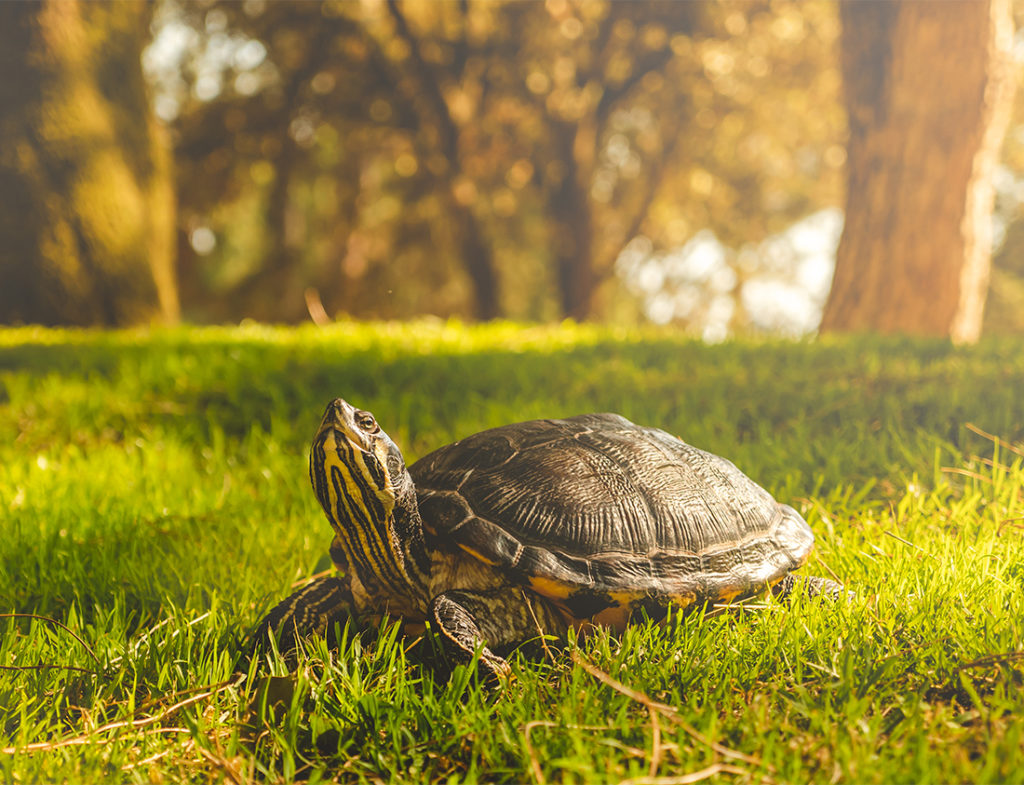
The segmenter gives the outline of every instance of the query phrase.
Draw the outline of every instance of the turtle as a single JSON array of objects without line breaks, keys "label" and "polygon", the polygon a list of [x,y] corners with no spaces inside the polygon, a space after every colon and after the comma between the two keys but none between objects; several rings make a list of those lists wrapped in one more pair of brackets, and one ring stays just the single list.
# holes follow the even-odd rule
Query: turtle
[{"label": "turtle", "polygon": [[679,609],[748,597],[769,588],[784,597],[798,588],[810,595],[839,596],[843,590],[835,580],[791,574],[807,560],[815,540],[811,528],[794,508],[778,502],[727,460],[694,447],[664,431],[638,425],[618,414],[602,413],[521,422],[488,429],[441,447],[407,468],[402,453],[371,413],[338,398],[329,403],[311,446],[309,466],[311,485],[335,533],[329,551],[338,573],[313,580],[273,608],[255,630],[253,648],[260,651],[274,635],[282,652],[294,649],[298,638],[327,631],[334,621],[352,616],[366,626],[387,617],[401,619],[406,633],[420,632],[429,623],[450,663],[476,661],[486,678],[502,680],[511,674],[505,653],[537,636],[605,626],[617,631],[640,619],[663,620],[671,605]]}]

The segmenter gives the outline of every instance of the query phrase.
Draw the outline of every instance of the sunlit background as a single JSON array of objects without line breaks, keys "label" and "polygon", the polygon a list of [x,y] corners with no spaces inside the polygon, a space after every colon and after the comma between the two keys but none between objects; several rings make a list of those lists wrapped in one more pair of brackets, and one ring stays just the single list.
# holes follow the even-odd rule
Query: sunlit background
[{"label": "sunlit background", "polygon": [[[416,317],[550,321],[568,317],[628,324],[674,325],[714,342],[742,332],[802,336],[816,331],[830,287],[843,222],[848,133],[840,64],[841,26],[837,4],[829,0],[725,2],[435,2],[431,0],[284,3],[159,0],[146,15],[140,48],[149,101],[172,151],[177,210],[174,273],[182,318],[198,323]],[[994,263],[985,330],[1024,330],[1024,91],[1019,91],[995,178]],[[1015,73],[1024,65],[1024,34],[1017,32],[1013,52]],[[88,24],[106,25],[94,5]]]}]

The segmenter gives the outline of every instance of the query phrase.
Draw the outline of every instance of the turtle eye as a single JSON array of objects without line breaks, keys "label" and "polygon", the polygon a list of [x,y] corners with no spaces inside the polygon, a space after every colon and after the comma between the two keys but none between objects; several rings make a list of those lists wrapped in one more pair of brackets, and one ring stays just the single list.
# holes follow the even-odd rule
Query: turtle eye
[{"label": "turtle eye", "polygon": [[373,416],[369,412],[361,411],[356,413],[355,418],[356,422],[361,429],[368,433],[373,433],[380,429],[379,428]]}]

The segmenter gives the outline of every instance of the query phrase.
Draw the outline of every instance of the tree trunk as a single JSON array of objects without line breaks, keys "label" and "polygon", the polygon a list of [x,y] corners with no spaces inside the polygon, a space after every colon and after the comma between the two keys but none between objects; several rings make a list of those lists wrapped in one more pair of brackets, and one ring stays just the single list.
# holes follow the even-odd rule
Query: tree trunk
[{"label": "tree trunk", "polygon": [[592,124],[580,121],[579,125],[558,123],[555,130],[555,144],[565,171],[561,180],[549,191],[547,205],[551,220],[555,262],[560,307],[564,317],[582,321],[590,317],[594,294],[598,281],[594,270],[593,227],[592,213],[588,192],[592,171],[596,134]]},{"label": "tree trunk", "polygon": [[992,174],[1009,116],[1013,85],[1010,57],[1012,30],[1008,0],[929,2],[847,2],[841,3],[843,73],[850,127],[846,221],[837,254],[835,277],[821,323],[822,331],[870,330],[951,337],[956,342],[976,341],[980,331],[991,256]]},{"label": "tree trunk", "polygon": [[486,321],[497,319],[500,315],[500,305],[498,297],[498,282],[496,278],[493,248],[484,236],[482,228],[469,206],[453,204],[451,216],[461,260],[471,281],[474,293],[474,313],[477,320]]},{"label": "tree trunk", "polygon": [[169,151],[150,109],[139,58],[149,36],[150,6],[144,2],[92,3],[75,0],[47,0],[37,3],[0,3],[0,230],[0,321],[110,326],[156,319],[175,320],[179,309],[173,273],[174,236],[174,200]]}]

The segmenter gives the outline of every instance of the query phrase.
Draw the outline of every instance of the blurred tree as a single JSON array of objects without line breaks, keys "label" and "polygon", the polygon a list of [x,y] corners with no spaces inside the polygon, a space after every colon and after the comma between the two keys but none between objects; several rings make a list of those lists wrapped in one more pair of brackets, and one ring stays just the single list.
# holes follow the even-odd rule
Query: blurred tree
[{"label": "blurred tree", "polygon": [[[435,280],[451,279],[450,258],[461,264],[476,317],[487,319],[509,312],[505,289],[522,290],[524,281],[550,280],[559,295],[550,307],[537,302],[512,309],[533,318],[562,314],[585,319],[591,312],[596,287],[613,275],[616,255],[639,227],[672,164],[673,152],[689,121],[688,93],[697,67],[687,45],[702,6],[685,3],[599,3],[387,2],[360,4],[226,4],[178,9],[182,19],[209,38],[190,65],[194,95],[183,100],[179,122],[185,233],[190,236],[227,198],[252,196],[241,184],[257,173],[265,185],[258,207],[268,218],[263,257],[228,285],[232,298],[258,297],[268,281],[307,262],[306,282],[320,288],[329,307],[392,316],[410,272],[432,268]],[[266,49],[266,66],[255,83],[235,64],[235,79],[212,99],[195,99],[204,78],[202,60],[215,36],[227,42],[240,33]],[[313,254],[302,242],[289,249],[287,225],[297,223],[304,186],[329,171],[338,185],[329,196],[334,239]],[[302,315],[301,287],[285,284],[271,290],[287,294],[286,319]],[[384,262],[396,278],[376,286],[366,285]],[[194,255],[182,268],[186,276],[203,263]],[[252,301],[245,312],[258,315],[262,306]],[[228,218],[218,236],[228,240]]]},{"label": "blurred tree", "polygon": [[[703,311],[744,300],[743,287],[752,276],[750,248],[814,211],[840,202],[844,115],[836,99],[840,82],[834,51],[839,26],[835,6],[826,0],[693,3],[548,0],[544,3],[398,0],[358,3],[164,2],[148,75],[160,86],[157,106],[176,128],[180,203],[180,286],[188,315],[200,319],[305,319],[310,290],[318,291],[327,312],[389,318],[422,312],[535,319],[596,316],[618,320],[643,318],[652,281],[667,290],[657,292],[660,321],[694,322]],[[735,250],[708,280],[691,282],[678,264],[642,276],[642,292],[635,298],[637,270],[621,263],[625,246],[648,248],[640,266],[683,245],[706,229]],[[732,322],[746,324],[739,304]]]},{"label": "blurred tree", "polygon": [[[769,2],[707,2],[700,31],[686,43],[695,72],[687,74],[692,121],[682,129],[673,164],[640,232],[616,261],[620,281],[640,298],[643,316],[658,323],[673,323],[697,330],[711,341],[735,331],[786,329],[801,334],[816,328],[830,280],[836,222],[841,223],[846,120],[839,98],[841,82],[838,64],[838,11],[834,2],[773,0]],[[629,301],[616,296],[614,316],[622,319]]]},{"label": "blurred tree", "polygon": [[392,66],[362,25],[357,5],[312,3],[227,3],[179,6],[165,4],[171,36],[191,35],[192,48],[178,53],[181,60],[150,69],[176,117],[181,229],[179,266],[182,295],[192,317],[206,319],[256,318],[298,321],[306,317],[305,289],[316,289],[332,312],[346,311],[361,317],[394,317],[421,312],[424,292],[431,292],[432,307],[441,314],[458,313],[469,298],[458,277],[456,239],[444,209],[445,195],[414,151],[416,121],[407,96],[396,92]]},{"label": "blurred tree", "polygon": [[[596,289],[612,275],[614,259],[639,229],[668,173],[674,171],[674,150],[690,123],[693,64],[686,45],[700,25],[701,6],[690,3],[580,3],[552,0],[543,5],[514,3],[486,8],[464,2],[457,6],[461,19],[453,25],[442,16],[428,17],[420,7],[415,32],[398,0],[387,1],[394,30],[370,28],[382,43],[394,35],[407,44],[416,95],[424,96],[421,128],[438,127],[435,142],[425,155],[443,157],[455,200],[470,211],[471,220],[492,227],[529,204],[544,219],[548,267],[553,271],[559,315],[582,319],[591,317]],[[480,247],[474,241],[471,253],[462,253],[475,284],[478,305],[498,304],[477,281],[496,281],[497,275],[478,276],[471,261]],[[478,314],[486,318],[497,315],[497,309],[483,307]],[[423,53],[431,49],[439,53],[433,63]]]},{"label": "blurred tree", "polygon": [[0,321],[113,326],[157,318],[176,319],[178,306],[173,269],[174,200],[169,151],[151,111],[139,57],[149,38],[150,6],[144,2],[92,3],[75,0],[46,0],[38,3],[0,2],[0,226]]},{"label": "blurred tree", "polygon": [[1013,84],[1010,57],[1012,30],[1008,0],[869,3],[841,2],[843,72],[850,129],[848,194],[845,226],[838,250],[834,284],[823,314],[822,331],[869,329],[949,336],[956,341],[974,341],[980,333],[989,273],[991,247],[992,177],[1009,116]]}]

